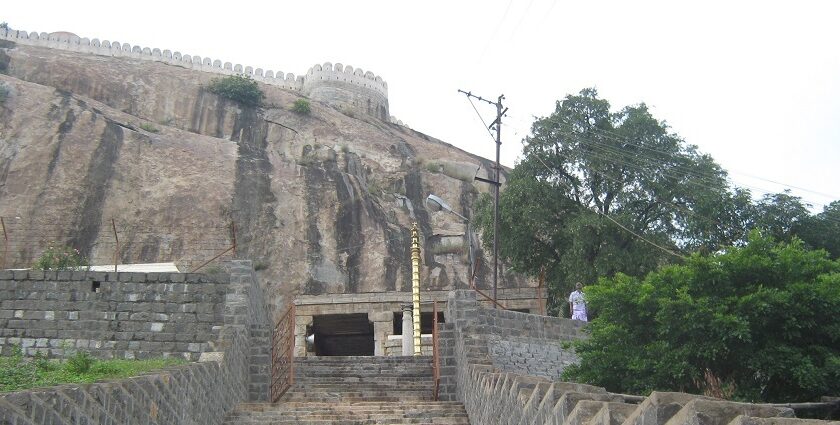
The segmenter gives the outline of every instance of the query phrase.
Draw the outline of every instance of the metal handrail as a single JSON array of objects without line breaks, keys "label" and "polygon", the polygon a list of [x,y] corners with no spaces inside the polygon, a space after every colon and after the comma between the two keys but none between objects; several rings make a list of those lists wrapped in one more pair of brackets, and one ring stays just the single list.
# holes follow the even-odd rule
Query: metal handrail
[{"label": "metal handrail", "polygon": [[485,300],[490,301],[496,306],[504,310],[508,310],[504,306],[494,299],[477,288],[475,284],[475,273],[479,268],[480,263],[480,259],[476,259],[476,267],[474,268],[474,272],[470,277],[470,289],[475,291],[478,294],[482,296]]},{"label": "metal handrail", "polygon": [[433,301],[433,329],[432,334],[433,356],[433,369],[434,391],[433,390],[434,401],[439,401],[440,369],[439,343],[438,326],[438,316],[437,301]]},{"label": "metal handrail", "polygon": [[293,301],[288,309],[280,318],[277,322],[273,330],[272,336],[271,369],[272,374],[271,379],[271,402],[277,402],[282,396],[294,383],[295,378],[294,373],[295,319],[295,305]]}]

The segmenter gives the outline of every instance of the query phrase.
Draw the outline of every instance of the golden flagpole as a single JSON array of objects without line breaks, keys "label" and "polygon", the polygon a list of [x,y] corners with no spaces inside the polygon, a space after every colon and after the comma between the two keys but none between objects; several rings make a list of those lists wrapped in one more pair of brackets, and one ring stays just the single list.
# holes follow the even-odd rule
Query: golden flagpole
[{"label": "golden flagpole", "polygon": [[411,235],[412,241],[411,250],[412,272],[412,290],[413,312],[413,323],[414,355],[417,356],[421,355],[421,331],[420,320],[421,316],[420,311],[420,254],[419,233],[416,221],[412,226]]}]

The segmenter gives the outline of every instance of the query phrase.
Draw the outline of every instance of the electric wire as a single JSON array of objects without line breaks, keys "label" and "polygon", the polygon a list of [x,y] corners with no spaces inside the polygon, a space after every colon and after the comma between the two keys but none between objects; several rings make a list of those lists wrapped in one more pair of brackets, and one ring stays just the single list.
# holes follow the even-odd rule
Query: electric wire
[{"label": "electric wire", "polygon": [[481,115],[474,104],[470,96],[467,96],[467,98],[477,115],[490,136],[493,143],[496,143],[495,137],[490,130],[490,128],[486,123],[486,122]]},{"label": "electric wire", "polygon": [[[601,134],[602,136],[627,145],[668,156],[673,154],[647,146],[630,141],[627,137],[608,130],[596,127],[590,127],[587,130]],[[743,173],[736,171],[726,170],[732,172],[752,178],[791,188],[800,190],[827,197],[837,199],[840,197],[822,192],[773,180],[758,176]],[[761,187],[749,186],[736,182],[733,178],[733,182],[756,189],[764,193],[772,193],[774,192]],[[567,124],[576,124],[576,123],[560,117]],[[814,204],[824,206],[824,204],[814,203]]]},{"label": "electric wire", "polygon": [[[838,196],[766,178],[745,173],[734,170],[725,170],[727,173],[727,180],[737,186],[752,189],[763,194],[775,194],[779,191],[746,183],[735,179],[728,175],[731,173],[742,175],[754,179],[764,181],[782,186],[807,192],[818,195],[836,199],[839,198]],[[611,131],[597,127],[588,127],[586,130],[611,140],[646,151],[663,155],[667,158],[672,156],[672,153],[636,143],[623,136]],[[704,174],[695,170],[688,170],[679,165],[674,165],[674,169],[703,178],[714,178],[717,176]],[[803,201],[810,206],[819,206],[824,208],[828,205],[808,198],[798,197]],[[559,117],[563,123],[572,125],[580,123],[572,121],[567,117]],[[585,139],[584,142],[594,144],[605,144],[591,139]],[[536,121],[541,120],[542,118],[532,115]],[[647,153],[648,157],[655,158],[655,156]],[[575,132],[580,135],[585,136],[587,134]],[[636,152],[636,154],[643,155],[646,153]],[[520,124],[524,121],[519,120]],[[629,152],[624,155],[630,155]]]},{"label": "electric wire", "polygon": [[[625,161],[612,157],[607,153],[586,152],[587,155],[609,162],[611,162],[642,172],[648,171],[650,169],[641,164],[632,163],[633,158],[623,154],[623,152],[605,149],[605,152],[612,152],[618,156],[626,160]],[[683,182],[692,184],[709,190],[716,191],[721,188],[706,185],[716,183],[709,179],[701,177],[695,173],[695,176],[700,182],[690,180]],[[670,179],[677,180],[677,177],[684,176],[692,177],[688,174],[674,174],[665,170],[660,170],[660,174]],[[569,138],[582,143],[590,143],[591,141],[587,139],[580,138],[574,135],[568,134]],[[840,221],[829,216],[824,216],[825,219],[832,222],[840,223]],[[656,164],[650,160],[649,165],[654,166],[663,164]],[[649,160],[652,158],[645,158]]]}]

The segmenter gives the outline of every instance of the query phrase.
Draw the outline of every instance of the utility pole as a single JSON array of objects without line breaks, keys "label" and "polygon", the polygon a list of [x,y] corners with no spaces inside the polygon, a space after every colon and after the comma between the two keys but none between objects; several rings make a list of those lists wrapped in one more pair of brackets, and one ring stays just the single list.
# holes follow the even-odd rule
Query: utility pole
[{"label": "utility pole", "polygon": [[[488,126],[488,130],[495,127],[496,133],[495,137],[496,149],[496,156],[494,177],[492,181],[475,176],[475,180],[481,181],[490,184],[494,186],[494,227],[493,250],[493,266],[494,270],[493,281],[493,300],[497,302],[498,278],[498,212],[501,168],[500,163],[501,129],[502,118],[506,113],[508,109],[503,107],[504,94],[500,95],[496,101],[492,101],[459,89],[458,92],[465,94],[468,98],[474,98],[478,100],[492,105],[496,107],[496,119]],[[496,303],[494,303],[494,308],[497,308]]]}]

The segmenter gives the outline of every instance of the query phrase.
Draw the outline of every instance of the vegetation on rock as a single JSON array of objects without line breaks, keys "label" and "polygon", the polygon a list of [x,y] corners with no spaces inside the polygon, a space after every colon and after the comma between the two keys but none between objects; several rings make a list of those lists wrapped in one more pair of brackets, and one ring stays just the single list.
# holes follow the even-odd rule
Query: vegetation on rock
[{"label": "vegetation on rock", "polygon": [[291,111],[303,115],[307,115],[311,113],[311,109],[310,102],[305,99],[298,99],[292,104]]},{"label": "vegetation on rock", "polygon": [[754,230],[745,246],[728,248],[723,254],[693,254],[684,264],[664,267],[642,279],[621,274],[603,279],[586,289],[589,307],[595,316],[589,327],[591,338],[575,344],[581,363],[566,369],[566,378],[603,386],[612,391],[640,394],[655,390],[708,392],[708,383],[717,380],[719,388],[741,400],[770,402],[811,401],[821,396],[840,393],[840,328],[836,313],[840,310],[840,261],[831,260],[825,251],[808,251],[800,240],[778,243]]},{"label": "vegetation on rock", "polygon": [[211,92],[223,97],[236,101],[249,106],[260,106],[265,96],[258,86],[257,82],[247,76],[239,75],[234,75],[221,78],[216,78],[212,80],[208,88]]},{"label": "vegetation on rock", "polygon": [[145,123],[140,123],[140,128],[145,131],[153,133],[159,133],[160,129],[155,126],[151,124]]}]

